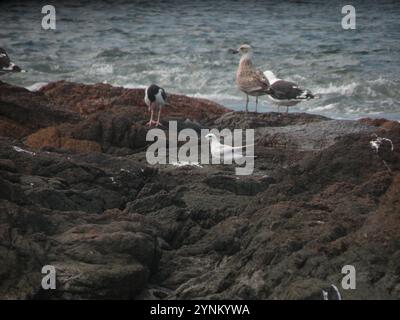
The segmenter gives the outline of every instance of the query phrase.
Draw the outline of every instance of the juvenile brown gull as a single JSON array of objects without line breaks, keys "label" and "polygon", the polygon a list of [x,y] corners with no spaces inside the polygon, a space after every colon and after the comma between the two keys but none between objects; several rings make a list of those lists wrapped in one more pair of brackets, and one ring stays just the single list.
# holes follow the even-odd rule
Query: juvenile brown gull
[{"label": "juvenile brown gull", "polygon": [[236,76],[236,83],[239,89],[246,94],[246,112],[248,112],[249,95],[256,97],[256,111],[257,113],[258,97],[264,95],[271,93],[270,89],[270,85],[267,79],[262,72],[254,67],[252,61],[252,49],[250,45],[244,44],[237,49],[231,49],[230,51],[233,53],[239,53],[241,56]]}]

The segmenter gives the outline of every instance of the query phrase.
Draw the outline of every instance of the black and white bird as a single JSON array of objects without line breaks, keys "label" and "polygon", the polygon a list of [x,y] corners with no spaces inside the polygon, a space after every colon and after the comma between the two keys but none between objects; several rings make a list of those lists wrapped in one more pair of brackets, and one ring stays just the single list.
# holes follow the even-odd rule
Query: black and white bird
[{"label": "black and white bird", "polygon": [[4,49],[0,48],[0,75],[13,72],[25,72],[27,71],[23,70],[18,66],[11,62],[9,57],[7,53]]},{"label": "black and white bird", "polygon": [[288,111],[288,107],[295,105],[302,101],[310,100],[315,98],[315,95],[312,94],[310,90],[300,88],[297,84],[292,82],[283,80],[276,77],[272,71],[268,70],[263,72],[264,74],[270,84],[271,91],[267,97],[275,104],[279,106],[286,106]]},{"label": "black and white bird", "polygon": [[[151,113],[150,119],[148,123],[146,123],[150,126],[154,123],[156,127],[160,125],[160,116],[162,107],[164,107],[167,103],[167,97],[166,93],[164,89],[154,84],[153,84],[146,88],[144,101],[148,107],[148,109]],[[153,121],[153,115],[155,111],[157,111],[158,109],[158,114],[157,121]]]}]

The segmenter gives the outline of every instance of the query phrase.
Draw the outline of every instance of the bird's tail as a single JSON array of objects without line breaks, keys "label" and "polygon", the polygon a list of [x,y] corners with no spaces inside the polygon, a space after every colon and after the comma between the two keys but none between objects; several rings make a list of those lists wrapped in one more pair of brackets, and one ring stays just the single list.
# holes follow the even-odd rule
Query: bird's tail
[{"label": "bird's tail", "polygon": [[13,69],[10,71],[14,72],[18,72],[25,73],[27,72],[27,70],[21,69],[19,66],[12,64],[13,65]]},{"label": "bird's tail", "polygon": [[301,99],[307,100],[314,99],[315,97],[315,95],[310,92],[312,91],[308,90],[303,90],[302,93],[296,98]]}]

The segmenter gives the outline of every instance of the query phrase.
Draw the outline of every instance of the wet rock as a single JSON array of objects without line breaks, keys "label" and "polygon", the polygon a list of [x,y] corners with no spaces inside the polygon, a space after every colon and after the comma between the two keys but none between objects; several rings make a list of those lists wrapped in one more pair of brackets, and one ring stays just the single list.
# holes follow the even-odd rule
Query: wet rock
[{"label": "wet rock", "polygon": [[265,113],[257,113],[251,112],[247,113],[243,112],[227,112],[215,120],[215,125],[221,128],[242,129],[252,128],[253,129],[261,127],[281,127],[298,125],[302,125],[310,123],[330,120],[330,119],[322,116],[304,113],[279,113],[275,112]]},{"label": "wet rock", "polygon": [[65,112],[56,110],[48,99],[41,92],[32,92],[26,89],[8,84],[0,81],[0,115],[6,118],[10,121],[16,122],[26,130],[31,131],[50,126],[67,122],[75,122],[80,118],[69,112]]},{"label": "wet rock", "polygon": [[212,175],[208,177],[203,181],[210,187],[215,188],[227,190],[236,194],[243,195],[255,195],[260,192],[265,190],[274,180],[272,177],[264,177],[253,179],[242,179],[238,177],[234,176],[222,175]]},{"label": "wet rock", "polygon": [[[357,290],[341,290],[343,299],[398,299],[400,294],[398,261],[400,249],[399,193],[400,189],[400,141],[397,124],[384,120],[352,121],[332,120],[317,115],[267,113],[263,114],[232,112],[209,101],[171,95],[171,108],[165,110],[165,120],[177,120],[179,128],[255,128],[256,137],[254,174],[247,176],[234,176],[234,165],[205,165],[200,167],[163,165],[149,165],[145,159],[147,109],[143,103],[143,90],[116,88],[105,84],[88,85],[57,81],[35,93],[0,82],[0,298],[37,299],[200,299],[323,299],[322,291],[334,284],[340,289],[342,267],[348,263],[357,269]],[[41,269],[46,263],[55,266],[57,274],[57,291],[41,290]],[[385,144],[376,152],[369,143],[378,136],[391,139],[394,149]]]},{"label": "wet rock", "polygon": [[376,119],[366,118],[362,118],[364,119],[360,119],[360,122],[377,127],[384,129],[382,132],[385,132],[385,130],[389,130],[395,132],[400,133],[400,123],[397,121],[393,121],[382,118]]},{"label": "wet rock", "polygon": [[18,139],[23,137],[29,134],[30,130],[21,125],[14,121],[4,117],[0,117],[0,136],[10,137],[13,138]]},{"label": "wet rock", "polygon": [[[107,84],[85,85],[62,81],[47,84],[39,90],[58,108],[62,110],[76,112],[80,114],[86,115],[114,108],[129,108],[135,113],[147,115],[147,107],[144,102],[144,89],[125,89],[121,87],[115,87]],[[178,95],[170,94],[168,97],[168,101],[171,106],[167,106],[163,112],[164,116],[183,117],[204,122],[209,119],[214,118],[228,111],[227,108],[205,99],[190,98]]]},{"label": "wet rock", "polygon": [[303,125],[296,125],[281,127],[265,127],[261,128],[256,131],[256,136],[259,144],[269,147],[277,147],[302,150],[319,150],[330,146],[334,144],[336,139],[349,134],[364,132],[366,133],[375,131],[373,127],[355,121],[337,120],[331,120],[329,121],[323,121],[315,122]]}]

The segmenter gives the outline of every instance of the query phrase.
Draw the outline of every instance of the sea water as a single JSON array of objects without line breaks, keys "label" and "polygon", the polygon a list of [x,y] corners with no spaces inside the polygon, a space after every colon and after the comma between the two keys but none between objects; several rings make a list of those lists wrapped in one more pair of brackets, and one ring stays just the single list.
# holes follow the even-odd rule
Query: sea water
[{"label": "sea water", "polygon": [[[300,104],[290,109],[299,112],[311,112],[339,118],[379,117],[383,116],[400,120],[400,1],[351,1],[356,10],[356,30],[344,30],[341,26],[343,1],[171,1],[104,1],[52,1],[56,9],[56,30],[43,30],[41,24],[43,16],[40,2],[0,1],[0,47],[6,48],[14,62],[30,72],[3,76],[1,80],[36,90],[49,81],[66,80],[85,83],[103,82],[128,88],[146,86],[152,83],[160,84],[169,92],[210,99],[236,110],[244,110],[244,95],[235,87],[235,75],[239,57],[230,53],[227,49],[236,47],[245,42],[254,47],[254,64],[262,70],[273,70],[278,77],[293,81],[319,95],[319,99]],[[259,111],[277,110],[262,96],[259,103]],[[250,110],[254,109],[254,98],[251,98]]]}]

